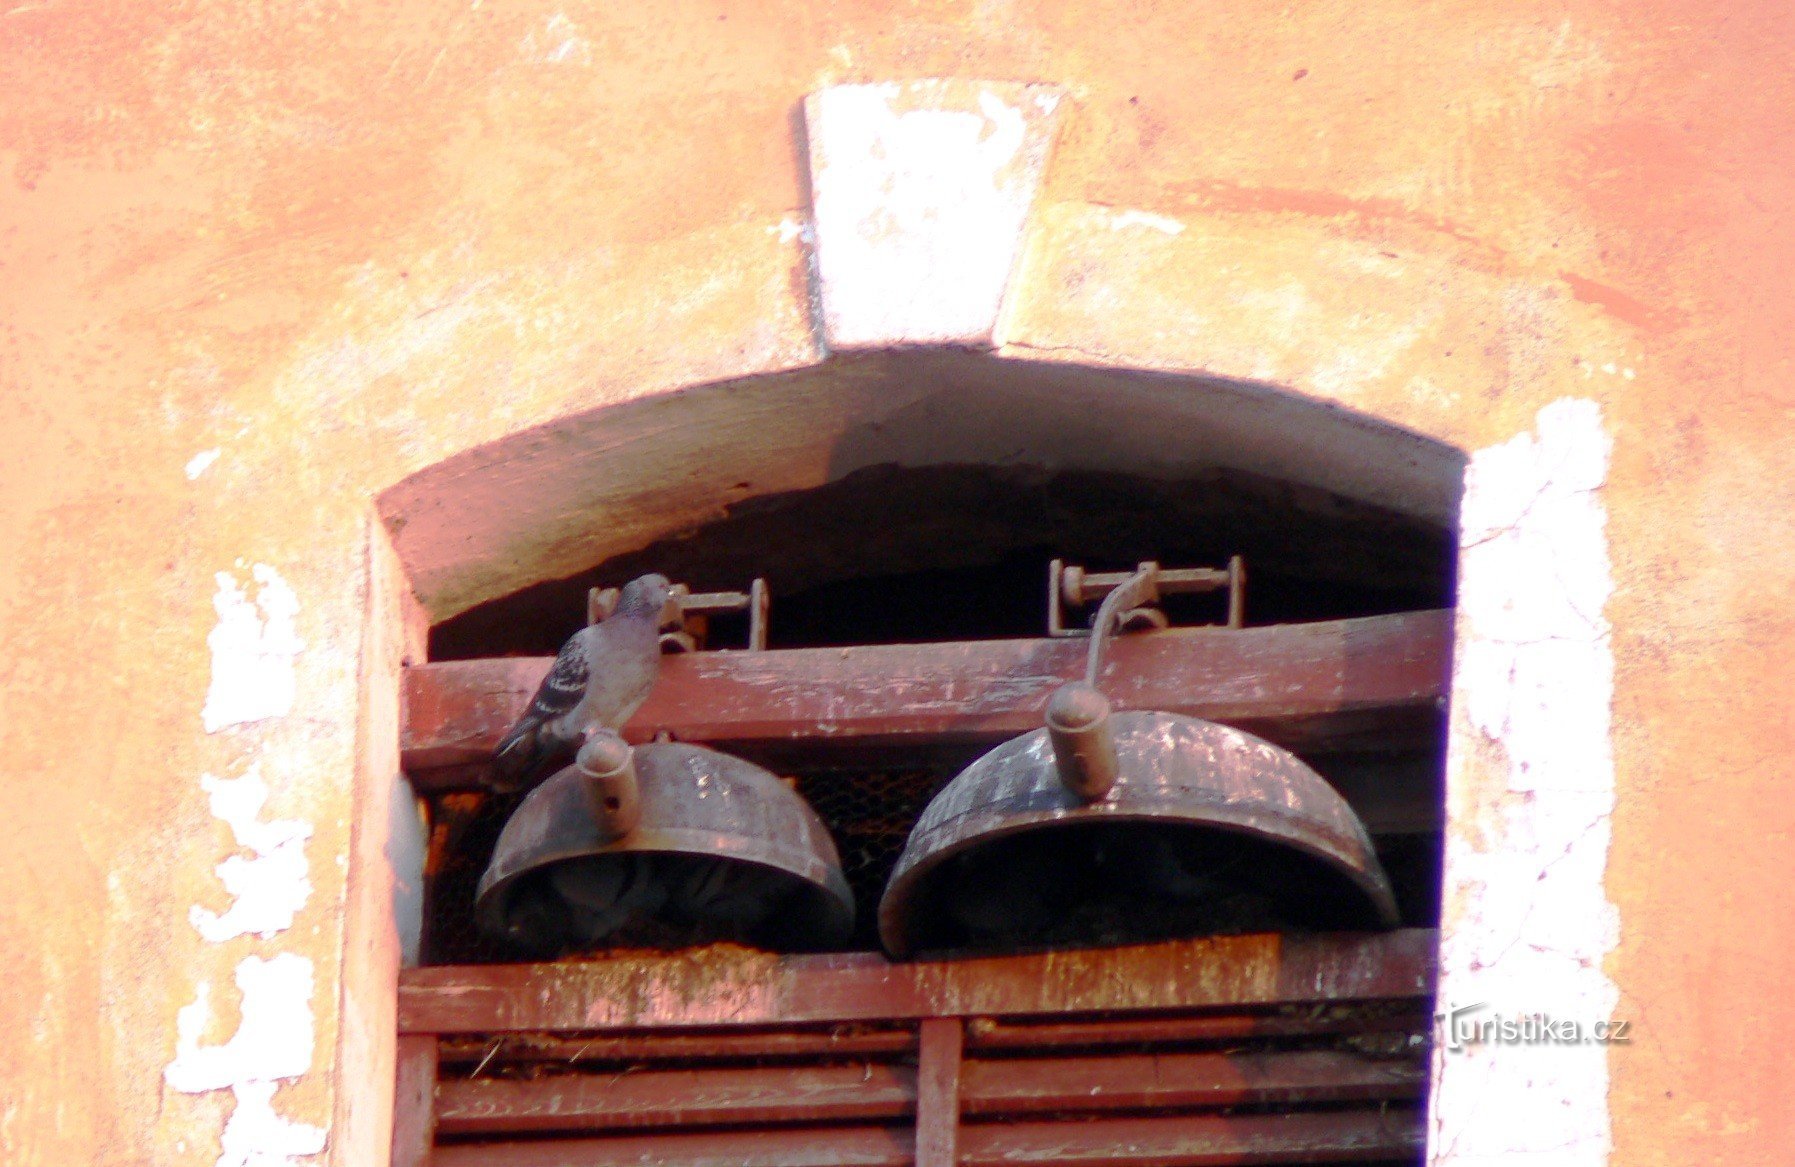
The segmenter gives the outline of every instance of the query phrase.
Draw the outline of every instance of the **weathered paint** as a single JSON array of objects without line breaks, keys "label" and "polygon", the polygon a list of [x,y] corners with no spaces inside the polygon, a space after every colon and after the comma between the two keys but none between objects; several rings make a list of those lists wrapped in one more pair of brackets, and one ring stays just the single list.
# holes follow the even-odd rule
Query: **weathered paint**
[{"label": "weathered paint", "polygon": [[[1620,992],[1602,964],[1620,940],[1620,918],[1604,887],[1616,794],[1611,736],[1614,662],[1606,607],[1613,591],[1602,492],[1607,480],[1610,439],[1595,401],[1565,397],[1540,409],[1534,430],[1472,456],[1462,513],[1459,606],[1461,629],[1455,660],[1454,701],[1476,737],[1458,736],[1450,768],[1440,1000],[1442,1012],[1482,1005],[1471,1017],[1543,1015],[1589,1028],[1613,1018]],[[1597,1044],[1516,1047],[1494,1043],[1454,1049],[1444,1040],[1436,1049],[1429,1161],[1444,1165],[1507,1163],[1521,1155],[1542,1155],[1564,1165],[1606,1164],[1612,1144],[1607,1047]]]},{"label": "weathered paint", "polygon": [[[559,420],[646,398],[703,407],[602,424],[581,474],[649,475],[661,494],[583,499],[563,529],[535,514],[472,595],[578,561],[598,537],[637,545],[762,491],[801,488],[890,449],[879,435],[997,458],[1000,420],[1051,454],[1048,432],[1119,398],[1160,401],[1146,440],[1109,451],[1140,466],[1205,422],[1213,397],[1089,376],[1092,364],[1260,380],[1256,409],[1345,407],[1468,451],[1505,444],[1565,395],[1597,400],[1614,443],[1604,501],[1613,574],[1615,808],[1604,888],[1627,925],[1605,962],[1637,1037],[1608,1057],[1614,1164],[1783,1163],[1795,1132],[1785,1093],[1795,1014],[1783,996],[1795,919],[1783,876],[1795,829],[1786,780],[1795,636],[1788,271],[1795,267],[1795,78],[1785,66],[1795,15],[1787,4],[1473,0],[1448,10],[1386,0],[1289,8],[1026,1],[1002,6],[762,3],[723,9],[405,0],[351,14],[292,8],[18,5],[0,17],[0,424],[12,439],[0,461],[0,754],[11,812],[0,821],[1,1152],[11,1163],[213,1164],[229,1097],[156,1090],[196,983],[227,985],[242,955],[280,948],[314,960],[318,1064],[279,1089],[280,1112],[319,1126],[377,1079],[342,1032],[345,1011],[384,992],[381,966],[350,961],[350,856],[361,746],[380,737],[362,702],[368,500],[421,470],[540,426],[544,458]],[[846,408],[847,386],[775,401],[702,385],[816,362],[804,239],[778,225],[808,215],[793,112],[817,88],[921,76],[1029,80],[1065,86],[1064,122],[1012,284],[1000,353],[1066,366],[1047,392],[1021,399],[980,381],[925,409],[903,393]],[[260,759],[274,817],[310,821],[313,896],[287,933],[212,945],[181,923],[194,903],[216,904],[222,829],[194,775],[237,775]],[[203,733],[213,572],[239,558],[275,564],[305,602],[293,714]],[[560,13],[595,51],[537,64],[519,48]],[[1502,784],[1508,767],[1461,718],[1459,757]],[[1101,207],[1175,217],[1182,233],[1113,228]],[[1380,364],[1380,344],[1413,323],[1416,339]],[[227,452],[191,482],[180,468],[212,447]],[[457,520],[487,522],[476,496]]]},{"label": "weathered paint", "polygon": [[1111,210],[1109,218],[1109,225],[1112,230],[1123,230],[1133,228],[1140,228],[1156,231],[1168,235],[1179,235],[1184,229],[1184,224],[1176,218],[1166,215],[1132,209]]},{"label": "weathered paint", "polygon": [[[174,1056],[162,1073],[167,1085],[187,1095],[229,1090],[234,1104],[217,1135],[217,1167],[294,1167],[325,1150],[328,1129],[281,1115],[272,1103],[281,1081],[300,1079],[312,1069],[315,1049],[314,962],[309,956],[277,951],[273,956],[246,955],[235,965],[234,980],[240,992],[236,1031],[223,1043],[203,1044],[201,1038],[213,1020],[209,980],[199,980],[193,1001],[177,1012]],[[234,780],[203,773],[199,782],[214,816],[226,824],[240,853],[229,855],[213,869],[232,902],[222,913],[198,903],[189,908],[188,920],[203,940],[215,945],[250,935],[268,942],[291,928],[313,892],[305,846],[315,827],[301,818],[262,818],[270,793],[256,758],[258,742],[246,743],[247,770]],[[275,568],[256,562],[249,570],[255,597],[232,573],[217,572],[214,605],[219,620],[207,640],[212,662],[211,680],[201,718],[205,733],[286,717],[296,697],[296,661],[305,647],[295,628],[300,606],[296,593]],[[189,480],[204,470],[209,458],[197,470],[189,463]]]},{"label": "weathered paint", "polygon": [[[959,740],[1000,739],[1040,728],[1041,710],[1054,688],[1082,674],[1088,653],[1085,641],[1049,638],[939,644],[679,654],[663,662],[653,693],[623,728],[631,741],[648,741],[664,729],[680,741],[745,742],[824,736],[831,738],[949,736]],[[1453,617],[1443,610],[1237,630],[1190,628],[1116,639],[1106,653],[1102,683],[1116,710],[1147,709],[1231,722],[1296,751],[1327,751],[1333,735],[1434,736],[1434,714],[1447,692]],[[408,770],[425,782],[428,768],[482,762],[528,704],[554,661],[545,657],[434,662],[407,671],[403,757]],[[1347,726],[1329,724],[1339,714]]]},{"label": "weathered paint", "polygon": [[613,952],[596,959],[539,964],[408,969],[401,977],[399,1029],[412,1034],[446,1034],[860,1023],[949,1015],[1012,1016],[1166,1010],[1425,998],[1434,986],[1436,935],[1430,930],[1409,929],[1375,933],[1226,935],[1130,947],[1056,951],[1004,957],[892,962],[875,953],[779,956],[722,944],[660,956]]},{"label": "weathered paint", "polygon": [[190,481],[196,479],[206,471],[221,456],[222,452],[221,448],[214,447],[195,454],[184,466],[184,473]]},{"label": "weathered paint", "polygon": [[216,1167],[303,1167],[304,1160],[322,1153],[327,1143],[327,1130],[318,1126],[293,1121],[278,1114],[272,1104],[279,1083],[270,1080],[251,1080],[231,1085],[234,1108],[220,1135],[220,1153]]},{"label": "weathered paint", "polygon": [[1062,95],[1054,87],[934,80],[827,88],[809,97],[805,105],[811,168],[818,301],[826,344],[833,350],[929,344],[989,344],[1020,248],[1023,227],[1042,180]]},{"label": "weathered paint", "polygon": [[327,1133],[324,1128],[283,1118],[271,1105],[280,1080],[299,1078],[311,1069],[315,1039],[312,1007],[313,967],[311,960],[285,952],[268,959],[246,956],[236,970],[235,981],[241,994],[238,1028],[224,1044],[202,1045],[200,1037],[212,1018],[209,985],[201,981],[194,1001],[179,1012],[176,1055],[163,1074],[171,1087],[188,1094],[230,1089],[235,1105],[219,1137],[218,1167],[298,1167],[299,1159],[323,1151]]},{"label": "weathered paint", "polygon": [[224,1044],[202,1045],[200,1037],[212,1019],[209,985],[200,983],[193,1003],[180,1010],[176,1054],[164,1074],[169,1084],[184,1092],[194,1093],[227,1088],[241,1083],[299,1077],[310,1069],[314,1046],[314,1029],[310,1004],[313,988],[313,962],[285,952],[271,958],[245,957],[236,969],[235,982],[241,994],[238,1028]]},{"label": "weathered paint", "polygon": [[309,823],[293,819],[262,821],[258,820],[269,791],[255,767],[236,780],[221,779],[209,774],[201,775],[200,786],[208,793],[213,814],[227,823],[237,846],[254,856],[232,855],[219,864],[215,872],[234,902],[221,914],[196,904],[190,911],[190,921],[203,938],[214,943],[251,933],[267,939],[292,926],[295,914],[304,906],[312,891],[304,848],[313,831]]},{"label": "weathered paint", "polygon": [[305,648],[294,628],[299,605],[293,590],[273,567],[258,562],[248,569],[254,584],[253,601],[250,590],[234,573],[217,572],[214,605],[219,621],[206,640],[211,651],[212,675],[201,720],[207,733],[288,713],[293,706],[295,686],[294,658]]}]

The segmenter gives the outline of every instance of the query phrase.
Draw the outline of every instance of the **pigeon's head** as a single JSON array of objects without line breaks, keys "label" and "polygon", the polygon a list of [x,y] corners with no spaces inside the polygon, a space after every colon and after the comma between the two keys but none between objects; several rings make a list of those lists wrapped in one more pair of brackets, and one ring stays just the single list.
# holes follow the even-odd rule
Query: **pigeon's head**
[{"label": "pigeon's head", "polygon": [[616,615],[653,616],[659,622],[664,621],[673,593],[673,586],[667,577],[653,572],[634,579],[621,590],[616,611]]}]

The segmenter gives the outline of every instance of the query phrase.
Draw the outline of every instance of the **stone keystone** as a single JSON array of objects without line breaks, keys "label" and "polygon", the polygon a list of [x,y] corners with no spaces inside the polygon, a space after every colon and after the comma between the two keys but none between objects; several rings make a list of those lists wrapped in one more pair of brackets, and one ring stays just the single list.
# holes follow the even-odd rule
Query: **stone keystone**
[{"label": "stone keystone", "polygon": [[1042,180],[1063,92],[1056,86],[959,80],[923,81],[830,87],[811,95],[805,103],[813,198],[817,289],[824,343],[832,350],[914,345],[992,347],[1006,288],[1020,253],[1024,227]]}]

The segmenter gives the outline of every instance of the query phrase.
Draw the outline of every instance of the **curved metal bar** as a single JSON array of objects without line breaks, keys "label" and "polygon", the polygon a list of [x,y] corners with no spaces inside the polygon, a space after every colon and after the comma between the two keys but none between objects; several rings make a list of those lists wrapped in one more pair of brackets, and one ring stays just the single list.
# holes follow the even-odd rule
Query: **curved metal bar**
[{"label": "curved metal bar", "polygon": [[1140,564],[1132,577],[1104,597],[1093,623],[1085,677],[1085,683],[1096,689],[1103,650],[1120,613],[1158,598],[1156,582],[1159,571],[1159,563],[1148,561]]}]

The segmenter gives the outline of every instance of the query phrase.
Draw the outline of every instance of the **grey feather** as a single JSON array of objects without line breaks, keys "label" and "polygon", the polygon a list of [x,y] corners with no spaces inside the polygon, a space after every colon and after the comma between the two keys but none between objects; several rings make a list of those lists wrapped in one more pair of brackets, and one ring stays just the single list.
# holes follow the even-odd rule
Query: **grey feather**
[{"label": "grey feather", "polygon": [[593,945],[623,926],[644,921],[659,911],[667,896],[665,885],[657,876],[653,856],[640,853],[621,853],[608,855],[588,856],[559,863],[550,869],[549,880],[563,901],[563,939],[577,947]]},{"label": "grey feather", "polygon": [[720,856],[686,856],[680,856],[677,867],[669,863],[668,907],[674,914],[713,935],[746,939],[761,926],[786,898],[789,888],[780,873],[765,867]]},{"label": "grey feather", "polygon": [[496,747],[493,761],[494,787],[505,791],[531,788],[572,757],[588,731],[600,728],[619,729],[645,701],[658,673],[660,654],[658,635],[672,586],[665,577],[653,573],[634,580],[623,589],[616,611],[602,622],[580,630],[566,642],[524,714]]}]

